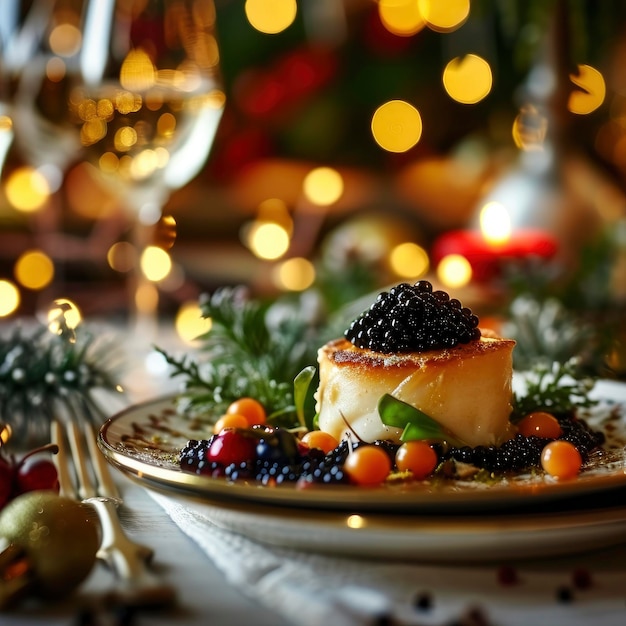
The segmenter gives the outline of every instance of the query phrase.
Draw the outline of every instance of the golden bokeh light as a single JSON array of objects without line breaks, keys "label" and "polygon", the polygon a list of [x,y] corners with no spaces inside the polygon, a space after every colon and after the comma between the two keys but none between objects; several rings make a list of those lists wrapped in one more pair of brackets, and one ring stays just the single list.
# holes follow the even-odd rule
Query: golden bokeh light
[{"label": "golden bokeh light", "polygon": [[257,222],[272,222],[278,224],[284,228],[287,233],[291,236],[293,228],[293,220],[287,205],[283,200],[276,198],[268,198],[260,203],[257,209]]},{"label": "golden bokeh light", "polygon": [[308,259],[301,257],[295,257],[286,260],[278,265],[273,272],[273,277],[274,283],[279,289],[291,291],[303,291],[309,288],[314,283],[316,276],[314,265]]},{"label": "golden bokeh light", "polygon": [[420,11],[417,0],[379,0],[378,7],[379,15],[381,22],[388,31],[399,36],[411,36],[419,32],[425,27],[426,23]]},{"label": "golden bokeh light", "polygon": [[7,317],[16,311],[20,304],[21,299],[19,291],[13,282],[4,279],[0,279],[0,317]]},{"label": "golden bokeh light", "polygon": [[407,151],[417,144],[421,137],[422,131],[422,123],[421,116],[418,110],[410,104],[402,100],[392,100],[381,105],[375,112],[372,118],[371,129],[374,138],[380,147],[390,152],[402,153]]},{"label": "golden bokeh light", "polygon": [[70,57],[77,53],[80,48],[82,40],[81,30],[73,24],[67,23],[61,23],[53,28],[49,36],[48,40],[50,48],[54,54],[66,57]]},{"label": "golden bokeh light", "polygon": [[154,284],[150,283],[142,283],[137,288],[134,293],[135,306],[138,313],[153,315],[158,307],[159,297],[158,290]]},{"label": "golden bokeh light", "polygon": [[246,0],[245,5],[245,14],[250,24],[258,31],[268,34],[275,34],[283,31],[287,28],[294,22],[297,12],[297,4],[296,0]]},{"label": "golden bokeh light", "polygon": [[480,229],[483,237],[488,243],[496,246],[506,243],[511,237],[512,228],[510,215],[505,206],[498,202],[492,201],[483,206],[479,215],[479,219]]},{"label": "golden bokeh light", "polygon": [[267,260],[274,260],[283,256],[289,248],[290,242],[290,238],[288,233],[282,225],[272,222],[255,222],[251,228],[247,238],[247,245],[256,257]]},{"label": "golden bokeh light", "polygon": [[27,166],[15,169],[9,176],[5,188],[5,192],[8,200],[13,207],[20,211],[28,213],[39,210],[48,200],[50,193],[50,189],[46,178],[35,169]]},{"label": "golden bokeh light", "polygon": [[0,133],[9,132],[13,132],[13,121],[11,117],[7,115],[0,115]]},{"label": "golden bokeh light", "polygon": [[140,263],[141,271],[147,279],[153,282],[158,282],[166,278],[172,269],[172,261],[170,256],[166,251],[159,247],[155,246],[147,246],[142,253],[140,257]]},{"label": "golden bokeh light", "polygon": [[154,86],[156,79],[156,70],[148,54],[142,48],[137,48],[131,50],[123,61],[120,71],[120,84],[126,89],[130,91],[144,91]]},{"label": "golden bokeh light", "polygon": [[456,30],[466,21],[469,16],[470,10],[470,0],[417,0],[419,10],[430,29],[439,32],[447,33]]},{"label": "golden bokeh light", "polygon": [[52,82],[57,83],[63,80],[66,74],[67,69],[66,64],[61,58],[57,57],[51,57],[46,64],[46,78]]},{"label": "golden bokeh light", "polygon": [[458,288],[467,285],[470,281],[472,277],[472,269],[468,260],[461,255],[455,254],[450,254],[441,259],[436,269],[437,277],[446,288]]},{"label": "golden bokeh light", "polygon": [[131,243],[122,241],[114,243],[107,252],[107,261],[110,267],[115,271],[121,273],[128,273],[134,269],[136,262],[136,249]]},{"label": "golden bokeh light", "polygon": [[393,272],[398,276],[404,278],[417,278],[424,275],[429,270],[429,258],[426,250],[417,244],[410,242],[404,242],[393,247],[389,255],[389,264]]},{"label": "golden bokeh light", "polygon": [[342,195],[344,190],[344,182],[340,173],[334,169],[327,167],[321,167],[311,170],[305,177],[303,183],[303,192],[308,201],[319,206],[328,206],[337,202]]},{"label": "golden bokeh light", "polygon": [[200,307],[197,301],[190,301],[181,304],[175,318],[175,328],[179,338],[187,344],[192,345],[197,341],[200,336],[206,333],[211,329],[212,323],[212,319],[203,317]]},{"label": "golden bokeh light", "polygon": [[52,281],[54,277],[54,264],[50,257],[40,250],[30,250],[21,254],[14,266],[14,274],[16,279],[23,287],[34,290],[41,290],[48,286]]},{"label": "golden bokeh light", "polygon": [[605,99],[606,93],[606,87],[604,79],[601,73],[596,69],[588,65],[578,65],[578,74],[571,74],[570,79],[573,84],[581,89],[571,91],[568,102],[568,107],[569,111],[575,114],[584,115],[591,113],[601,106]]},{"label": "golden bokeh light", "polygon": [[78,327],[82,319],[82,315],[77,305],[71,300],[64,298],[55,299],[48,309],[47,314],[47,319],[48,329],[55,334],[62,334],[66,328],[73,330]]},{"label": "golden bokeh light", "polygon": [[532,105],[523,106],[513,122],[512,135],[515,145],[520,149],[526,151],[539,151],[543,150],[543,145],[547,135],[548,127],[548,119],[537,108]]},{"label": "golden bokeh light", "polygon": [[445,90],[452,99],[464,104],[474,104],[485,98],[491,91],[493,79],[490,65],[482,58],[473,54],[468,54],[462,57],[458,57],[450,61],[446,66],[443,73],[443,82]]}]

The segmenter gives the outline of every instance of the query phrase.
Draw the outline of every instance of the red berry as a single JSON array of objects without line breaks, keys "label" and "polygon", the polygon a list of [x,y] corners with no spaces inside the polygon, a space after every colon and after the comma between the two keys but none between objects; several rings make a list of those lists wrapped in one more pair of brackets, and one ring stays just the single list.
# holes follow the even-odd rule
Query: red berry
[{"label": "red berry", "polygon": [[252,460],[255,458],[256,445],[258,441],[256,437],[237,429],[226,429],[215,436],[209,448],[207,455],[209,461],[217,462],[221,465],[226,466],[233,463],[237,464]]},{"label": "red berry", "polygon": [[12,493],[14,472],[12,466],[4,459],[0,458],[0,509],[7,503],[10,498]]},{"label": "red berry", "polygon": [[52,490],[58,492],[59,488],[58,474],[56,468],[52,462],[46,459],[37,459],[20,466],[17,472],[16,480],[18,493],[23,493],[38,490]]}]

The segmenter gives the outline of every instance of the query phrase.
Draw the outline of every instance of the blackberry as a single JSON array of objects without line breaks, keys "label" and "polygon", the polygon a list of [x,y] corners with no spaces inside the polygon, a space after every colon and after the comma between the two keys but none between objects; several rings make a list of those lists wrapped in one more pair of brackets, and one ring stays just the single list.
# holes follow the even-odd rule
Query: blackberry
[{"label": "blackberry", "polygon": [[423,280],[411,285],[403,282],[387,291],[380,293],[371,307],[355,320],[345,332],[345,337],[357,347],[388,354],[451,348],[461,343],[467,343],[480,337],[479,321],[469,308],[463,307],[457,299],[451,299],[445,291],[434,291],[430,282]]}]

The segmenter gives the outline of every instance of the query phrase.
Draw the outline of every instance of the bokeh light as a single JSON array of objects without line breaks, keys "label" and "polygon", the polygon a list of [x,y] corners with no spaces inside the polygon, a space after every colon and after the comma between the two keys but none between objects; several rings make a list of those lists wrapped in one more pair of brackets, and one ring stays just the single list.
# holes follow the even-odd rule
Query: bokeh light
[{"label": "bokeh light", "polygon": [[158,290],[154,284],[149,282],[142,282],[136,289],[134,293],[134,298],[136,311],[141,314],[153,315],[158,308],[159,298]]},{"label": "bokeh light", "polygon": [[14,274],[16,279],[23,287],[34,290],[41,290],[48,286],[52,281],[54,277],[54,264],[50,257],[42,251],[38,250],[28,250],[21,254],[14,266]]},{"label": "bokeh light", "polygon": [[417,0],[379,0],[378,7],[379,16],[382,23],[389,32],[399,36],[411,36],[419,32],[425,27],[426,23],[420,11]]},{"label": "bokeh light", "polygon": [[162,280],[168,276],[172,268],[172,263],[170,255],[166,251],[159,247],[155,246],[147,246],[142,253],[140,257],[140,265],[142,272],[147,279],[153,282],[157,282]]},{"label": "bokeh light", "polygon": [[312,170],[306,176],[303,182],[303,192],[306,198],[312,203],[321,206],[328,206],[338,201],[343,193],[344,187],[344,182],[339,172],[329,167],[320,167]]},{"label": "bokeh light", "polygon": [[418,110],[410,104],[402,100],[392,100],[381,105],[375,112],[372,118],[371,129],[374,138],[380,147],[390,152],[395,152],[399,153],[407,151],[417,144],[421,137],[422,131],[422,123],[421,116]]},{"label": "bokeh light", "polygon": [[20,211],[28,213],[36,211],[42,207],[48,200],[50,193],[49,186],[45,177],[32,167],[25,166],[15,169],[9,176],[5,188],[5,192],[8,200],[13,207]]},{"label": "bokeh light", "polygon": [[469,16],[470,10],[470,0],[417,0],[419,10],[426,22],[429,28],[438,32],[451,32],[457,29],[466,21]]},{"label": "bokeh light", "polygon": [[72,330],[78,327],[82,319],[82,315],[77,305],[71,300],[64,298],[60,298],[55,300],[49,307],[47,313],[47,319],[48,329],[55,334],[62,334],[66,328]]},{"label": "bokeh light", "polygon": [[573,74],[569,76],[573,84],[580,88],[579,90],[573,90],[570,94],[568,102],[568,108],[570,112],[581,115],[589,114],[601,106],[605,99],[606,93],[606,87],[604,79],[601,73],[596,69],[588,65],[578,65],[578,74]]},{"label": "bokeh light", "polygon": [[207,332],[211,329],[212,323],[212,319],[202,317],[202,313],[199,305],[197,301],[191,301],[182,303],[175,317],[175,328],[178,335],[185,343],[192,345],[196,342],[199,337]]},{"label": "bokeh light", "polygon": [[308,259],[301,257],[295,257],[286,260],[278,265],[274,270],[273,275],[273,280],[275,284],[279,289],[291,291],[303,291],[307,289],[314,283],[316,275],[315,269],[313,265]]},{"label": "bokeh light", "polygon": [[489,243],[497,246],[505,243],[510,239],[512,228],[510,215],[505,206],[498,202],[492,201],[483,206],[479,215],[479,219],[480,229],[484,239]]},{"label": "bokeh light", "polygon": [[468,260],[463,256],[455,254],[451,254],[442,258],[438,264],[436,272],[438,278],[446,288],[458,288],[467,285],[470,281],[472,277],[472,269]]},{"label": "bokeh light", "polygon": [[405,242],[394,246],[390,252],[389,259],[389,264],[393,272],[400,277],[405,278],[417,278],[424,275],[429,270],[429,258],[426,250],[417,244],[410,242]]},{"label": "bokeh light", "polygon": [[468,54],[462,57],[458,57],[450,61],[446,66],[443,73],[443,82],[445,90],[452,99],[464,104],[474,104],[485,98],[491,91],[493,79],[490,65],[482,58],[473,54]]},{"label": "bokeh light", "polygon": [[251,227],[247,237],[246,243],[255,256],[267,260],[274,260],[279,258],[285,254],[289,248],[290,242],[290,238],[288,233],[282,225],[272,222],[255,222]]},{"label": "bokeh light", "polygon": [[297,12],[297,5],[296,0],[246,0],[245,5],[245,11],[247,19],[252,26],[259,31],[268,34],[275,34],[281,32],[290,26],[294,22]]},{"label": "bokeh light", "polygon": [[135,267],[137,254],[136,253],[136,248],[128,242],[121,241],[123,242],[117,242],[111,246],[107,252],[107,261],[109,265],[114,271],[122,273],[128,273]]},{"label": "bokeh light", "polygon": [[0,279],[0,317],[5,317],[10,315],[18,309],[21,299],[19,291],[13,282],[4,279]]},{"label": "bokeh light", "polygon": [[49,45],[53,53],[61,56],[70,57],[77,53],[80,48],[82,37],[80,29],[75,25],[65,22],[54,27],[50,34],[48,39]]},{"label": "bokeh light", "polygon": [[548,119],[537,108],[532,105],[523,106],[513,122],[512,135],[515,145],[520,149],[526,151],[532,151],[543,150],[543,145],[547,135],[548,125]]}]

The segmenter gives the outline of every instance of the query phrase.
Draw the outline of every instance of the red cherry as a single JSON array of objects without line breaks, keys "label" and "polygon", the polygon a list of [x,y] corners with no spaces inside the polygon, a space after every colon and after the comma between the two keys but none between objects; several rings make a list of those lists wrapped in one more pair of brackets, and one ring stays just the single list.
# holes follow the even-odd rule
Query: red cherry
[{"label": "red cherry", "polygon": [[59,482],[56,468],[52,462],[46,459],[37,459],[20,466],[17,472],[17,489],[19,493],[23,493],[38,490],[52,490],[58,493],[59,489]]},{"label": "red cherry", "polygon": [[14,469],[6,460],[0,458],[0,509],[7,503],[11,496],[13,488]]},{"label": "red cherry", "polygon": [[255,456],[257,438],[237,429],[224,429],[221,433],[214,438],[207,453],[208,460],[219,463],[221,465],[226,466],[233,463],[237,464],[252,460]]}]

